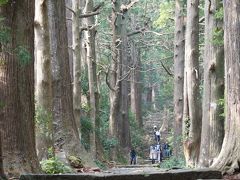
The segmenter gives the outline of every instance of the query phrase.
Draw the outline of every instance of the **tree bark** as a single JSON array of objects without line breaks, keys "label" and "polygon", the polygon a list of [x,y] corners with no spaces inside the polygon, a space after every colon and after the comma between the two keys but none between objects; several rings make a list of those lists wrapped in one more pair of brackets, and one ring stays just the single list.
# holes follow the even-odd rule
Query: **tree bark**
[{"label": "tree bark", "polygon": [[50,1],[51,5],[51,13],[50,17],[51,31],[50,30],[51,38],[51,45],[53,68],[52,72],[53,74],[54,101],[54,120],[56,125],[55,128],[55,139],[57,148],[64,151],[66,157],[73,156],[78,157],[82,159],[84,164],[93,164],[92,160],[81,145],[78,131],[76,123],[73,112],[73,98],[71,81],[69,63],[68,58],[67,33],[65,17],[66,17],[65,0],[59,0],[57,1]]},{"label": "tree bark", "polygon": [[72,8],[75,13],[72,17],[72,37],[73,45],[72,43],[73,51],[73,102],[74,116],[76,121],[77,127],[80,133],[80,127],[81,107],[81,60],[81,42],[82,44],[81,38],[82,34],[80,30],[82,24],[80,19],[79,16],[81,13],[81,4],[79,0],[73,0],[72,3]]},{"label": "tree bark", "polygon": [[199,88],[199,64],[198,60],[199,54],[199,23],[198,25],[199,17],[199,7],[198,9],[199,1],[197,0],[187,0],[187,14],[186,35],[185,52],[184,89],[184,112],[183,117],[184,121],[183,128],[184,143],[183,141],[184,149],[184,153],[186,161],[187,166],[193,167],[197,165],[199,155],[201,135],[201,119],[201,114],[200,110],[201,108]]},{"label": "tree bark", "polygon": [[53,99],[52,94],[52,85],[51,68],[50,45],[49,33],[48,18],[48,5],[47,0],[35,1],[35,13],[36,11],[35,20],[35,79],[35,93],[37,121],[36,122],[36,144],[38,155],[39,160],[48,159],[48,150],[51,149],[53,150],[53,135],[52,122],[53,124],[52,117],[53,119],[52,112],[52,103]]},{"label": "tree bark", "polygon": [[141,94],[142,96],[141,87],[141,83],[140,85],[141,77],[141,71],[140,73],[141,67],[140,50],[137,48],[135,43],[133,40],[130,42],[131,52],[131,57],[132,69],[133,67],[131,74],[131,110],[133,114],[134,112],[135,118],[139,128],[143,128],[142,115],[141,109],[142,99]]},{"label": "tree bark", "polygon": [[25,0],[21,1],[10,1],[5,5],[0,8],[0,15],[4,18],[3,22],[4,26],[9,28],[11,37],[6,45],[2,46],[1,59],[2,63],[0,68],[1,90],[0,94],[4,96],[1,100],[1,109],[3,116],[0,120],[1,120],[2,143],[4,167],[5,172],[9,174],[9,176],[14,175],[19,175],[22,173],[40,173],[40,168],[35,147],[35,136],[34,113],[34,59],[33,61],[34,53],[34,0]]},{"label": "tree bark", "polygon": [[[2,147],[2,141],[1,136],[2,138],[1,131],[0,129],[0,179],[5,177],[4,172],[3,166],[3,162]],[[3,117],[2,115],[4,114],[1,113],[1,109],[0,111],[0,116],[1,120]],[[0,97],[1,99],[3,98],[1,97]],[[1,93],[1,89],[0,91]]]},{"label": "tree bark", "polygon": [[[120,143],[121,147],[122,147],[128,152],[131,145],[130,131],[129,118],[129,97],[128,97],[130,86],[129,82],[130,72],[130,67],[129,69],[130,64],[129,61],[130,55],[128,51],[128,45],[127,28],[126,30],[127,24],[127,12],[123,12],[122,18],[121,35],[121,42],[122,40],[121,47],[120,56],[122,63],[120,64],[121,72],[121,98],[120,102],[121,106],[121,120],[122,125],[120,125],[121,130]],[[123,2],[126,3],[126,1]]]},{"label": "tree bark", "polygon": [[[174,55],[174,115],[175,119],[174,128],[174,147],[180,147],[182,142],[181,143],[182,131],[183,107],[183,94],[184,76],[184,72],[185,50],[185,27],[183,11],[184,6],[182,1],[180,0],[176,0],[175,3],[175,35],[174,40],[175,38]],[[173,151],[174,155],[178,157],[178,155],[182,152],[177,149],[179,148],[174,148]]]},{"label": "tree bark", "polygon": [[[86,58],[88,69],[88,82],[89,86],[90,106],[90,117],[92,124],[92,132],[90,135],[90,149],[93,157],[95,160],[97,156],[96,151],[96,124],[98,112],[98,107],[95,106],[99,103],[95,101],[98,100],[98,88],[97,84],[96,65],[96,59],[95,38],[96,33],[95,24],[95,20],[94,16],[93,16],[86,18],[86,24],[87,30],[85,34],[86,46]],[[86,2],[84,12],[86,14],[93,11],[94,5],[92,0],[86,0]]]},{"label": "tree bark", "polygon": [[[118,0],[117,1],[113,1],[111,25],[112,33],[113,31],[112,42],[112,59],[110,68],[109,73],[110,97],[110,106],[109,129],[109,133],[111,137],[117,139],[120,146],[126,148],[130,143],[129,123],[128,116],[128,104],[128,98],[124,99],[123,93],[129,93],[126,92],[127,84],[126,78],[128,77],[126,68],[127,58],[126,49],[127,45],[127,41],[126,28],[123,24],[125,24],[126,18],[125,16],[127,12],[123,12],[121,9],[122,1]],[[111,152],[113,152],[112,156],[113,158],[116,156],[116,152],[117,148]],[[119,152],[120,151],[118,147]]]},{"label": "tree bark", "polygon": [[223,45],[214,45],[213,38],[214,40],[214,32],[217,29],[222,29],[222,20],[216,19],[214,14],[221,9],[221,4],[220,0],[212,0],[210,5],[209,0],[205,0],[205,43],[204,66],[204,74],[203,105],[202,130],[201,141],[200,156],[199,167],[209,167],[213,161],[213,159],[217,157],[220,152],[222,144],[224,133],[224,118],[220,115],[224,114],[222,105],[219,104],[219,100],[224,100],[224,50]]},{"label": "tree bark", "polygon": [[225,66],[225,77],[226,97],[225,95],[226,103],[226,111],[225,130],[225,134],[221,151],[217,159],[213,163],[212,167],[217,168],[225,172],[231,173],[235,172],[239,172],[240,152],[240,143],[239,139],[240,135],[240,96],[239,92],[240,84],[240,48],[240,5],[238,0],[231,0],[233,1],[224,0],[224,42]]}]

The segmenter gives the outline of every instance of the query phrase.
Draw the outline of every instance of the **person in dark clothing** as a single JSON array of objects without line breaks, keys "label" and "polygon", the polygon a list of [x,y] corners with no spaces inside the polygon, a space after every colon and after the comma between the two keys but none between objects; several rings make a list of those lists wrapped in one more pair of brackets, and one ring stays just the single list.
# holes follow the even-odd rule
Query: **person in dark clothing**
[{"label": "person in dark clothing", "polygon": [[130,153],[130,162],[131,166],[132,164],[136,164],[136,152],[133,148]]}]

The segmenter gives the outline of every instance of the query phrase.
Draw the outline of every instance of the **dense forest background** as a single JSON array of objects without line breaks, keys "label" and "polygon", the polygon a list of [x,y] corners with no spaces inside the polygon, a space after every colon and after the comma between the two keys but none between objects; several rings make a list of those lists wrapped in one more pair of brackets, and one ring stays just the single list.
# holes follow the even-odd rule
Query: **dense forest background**
[{"label": "dense forest background", "polygon": [[0,174],[9,176],[18,175],[24,172],[37,173],[59,173],[74,172],[76,168],[87,166],[106,168],[121,164],[129,164],[129,152],[132,148],[136,149],[138,156],[147,159],[150,145],[154,143],[152,126],[156,125],[161,133],[161,141],[170,143],[173,153],[172,157],[160,165],[160,167],[216,168],[225,173],[239,172],[240,160],[240,125],[240,94],[239,90],[240,60],[240,5],[238,0],[108,0],[24,0],[20,1],[10,0],[0,0],[0,149]]}]

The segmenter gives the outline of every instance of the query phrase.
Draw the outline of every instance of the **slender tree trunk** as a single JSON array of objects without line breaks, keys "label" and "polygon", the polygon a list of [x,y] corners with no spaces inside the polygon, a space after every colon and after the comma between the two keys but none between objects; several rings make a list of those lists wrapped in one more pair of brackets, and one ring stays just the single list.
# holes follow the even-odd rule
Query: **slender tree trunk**
[{"label": "slender tree trunk", "polygon": [[34,113],[34,59],[33,61],[34,53],[34,0],[24,0],[22,1],[9,1],[8,4],[1,7],[0,12],[1,17],[4,17],[4,26],[9,27],[10,31],[11,37],[7,45],[2,45],[1,59],[2,63],[0,69],[1,89],[3,97],[1,100],[1,110],[4,116],[1,119],[2,145],[4,161],[4,171],[10,175],[18,175],[22,173],[38,173],[40,169],[35,147],[35,136]]},{"label": "slender tree trunk", "polygon": [[186,160],[187,166],[193,167],[197,165],[199,155],[201,135],[201,119],[201,111],[200,113],[201,106],[199,88],[199,64],[198,60],[199,54],[199,26],[198,22],[199,18],[199,7],[198,9],[199,1],[197,0],[187,0],[187,16],[186,33],[185,56],[184,92],[184,112],[183,117],[184,121],[183,128],[184,143],[183,141],[184,149],[184,153]]},{"label": "slender tree trunk", "polygon": [[[120,122],[120,80],[119,82],[120,76],[120,71],[121,69],[119,67],[121,63],[120,54],[121,44],[120,40],[121,30],[121,16],[116,12],[120,12],[120,10],[121,0],[113,1],[113,3],[111,21],[111,28],[113,33],[112,40],[112,59],[109,72],[109,85],[111,86],[110,93],[110,105],[109,126],[109,133],[112,138],[118,139],[119,131],[118,122]],[[112,151],[113,155],[112,153],[113,158],[115,158],[116,149]]]},{"label": "slender tree trunk", "polygon": [[80,30],[81,26],[81,20],[79,17],[79,16],[81,13],[81,9],[80,4],[81,6],[80,0],[72,0],[72,8],[75,13],[72,18],[72,37],[73,45],[72,43],[73,51],[73,102],[74,116],[76,121],[77,127],[80,133],[80,125],[81,107],[81,34],[82,34]]},{"label": "slender tree trunk", "polygon": [[[177,147],[181,146],[182,129],[183,109],[183,94],[184,76],[184,72],[185,50],[185,27],[183,11],[183,4],[180,0],[176,0],[175,3],[175,33],[174,60],[174,115],[175,119],[174,126],[174,147]],[[173,148],[173,152],[175,156],[178,156],[181,151],[179,151],[179,148]]]},{"label": "slender tree trunk", "polygon": [[221,151],[217,159],[213,163],[212,167],[217,168],[225,172],[231,173],[235,172],[239,172],[240,152],[240,143],[239,139],[240,135],[240,96],[239,92],[240,86],[240,42],[240,5],[238,0],[224,0],[224,42],[225,66],[225,71],[226,103],[226,110],[225,135]]},{"label": "slender tree trunk", "polygon": [[132,67],[133,69],[131,73],[131,111],[134,113],[135,117],[137,123],[139,128],[142,128],[143,126],[142,118],[141,105],[142,101],[141,92],[141,83],[140,85],[141,78],[141,74],[140,72],[141,68],[140,51],[136,46],[135,42],[133,41],[129,42],[131,43],[130,48],[131,46],[131,55]]},{"label": "slender tree trunk", "polygon": [[[96,69],[96,62],[95,37],[96,33],[95,24],[95,20],[94,15],[90,17],[86,18],[86,27],[88,27],[88,28],[85,35],[86,35],[85,39],[86,39],[87,62],[88,70],[88,78],[90,102],[90,116],[93,130],[90,136],[90,148],[93,156],[95,160],[96,158],[96,136],[95,132],[96,130],[97,112],[98,108],[95,106],[99,103],[96,103],[97,98],[98,94],[97,80]],[[92,12],[94,7],[93,4],[93,0],[86,0],[85,8],[84,12],[87,13]]]},{"label": "slender tree trunk", "polygon": [[51,149],[53,150],[53,144],[52,113],[52,85],[51,68],[50,45],[49,33],[48,18],[48,5],[47,0],[41,0],[35,1],[35,13],[36,11],[35,20],[35,66],[36,80],[35,87],[36,113],[37,120],[36,123],[36,142],[39,160],[46,159],[48,158],[48,150]]},{"label": "slender tree trunk", "polygon": [[220,152],[222,144],[224,133],[224,119],[222,115],[223,113],[223,106],[218,101],[224,99],[224,51],[223,45],[215,45],[213,41],[214,39],[214,32],[217,30],[222,31],[222,20],[216,19],[214,14],[221,9],[221,4],[220,0],[212,0],[210,5],[209,0],[205,0],[205,44],[204,67],[204,78],[203,101],[203,106],[202,129],[200,155],[199,166],[204,167],[209,167],[211,164],[214,158],[216,158]]}]

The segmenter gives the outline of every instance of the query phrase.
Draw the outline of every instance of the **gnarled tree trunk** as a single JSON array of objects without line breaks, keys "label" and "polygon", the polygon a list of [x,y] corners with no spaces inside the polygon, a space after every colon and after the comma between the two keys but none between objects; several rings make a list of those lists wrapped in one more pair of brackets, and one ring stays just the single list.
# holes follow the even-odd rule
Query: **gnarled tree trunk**
[{"label": "gnarled tree trunk", "polygon": [[238,0],[224,0],[224,42],[225,66],[225,72],[226,102],[226,114],[225,131],[225,135],[221,151],[217,159],[212,166],[226,172],[232,173],[233,172],[239,172],[240,152],[240,139],[239,141],[240,133],[240,96],[239,92],[240,86],[240,33],[240,4]]}]

